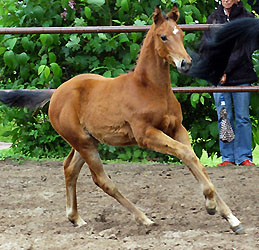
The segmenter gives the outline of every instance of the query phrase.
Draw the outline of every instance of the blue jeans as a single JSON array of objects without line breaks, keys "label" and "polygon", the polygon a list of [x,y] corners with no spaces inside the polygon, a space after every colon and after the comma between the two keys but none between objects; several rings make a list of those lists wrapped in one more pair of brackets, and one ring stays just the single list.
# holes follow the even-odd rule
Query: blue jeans
[{"label": "blue jeans", "polygon": [[[222,157],[222,161],[231,161],[239,164],[248,159],[252,161],[252,133],[251,122],[249,116],[250,92],[228,92],[224,93],[213,93],[216,107],[217,108],[218,122],[219,130],[220,128],[220,113],[221,107],[220,100],[220,96],[223,95],[225,100],[228,115],[227,116],[230,122],[235,133],[235,138],[232,142],[228,143],[224,143],[220,140],[219,144],[220,148],[220,152]],[[250,86],[250,84],[243,84],[239,86]],[[234,116],[235,114],[235,123],[234,120]],[[235,112],[233,116],[233,111]]]}]

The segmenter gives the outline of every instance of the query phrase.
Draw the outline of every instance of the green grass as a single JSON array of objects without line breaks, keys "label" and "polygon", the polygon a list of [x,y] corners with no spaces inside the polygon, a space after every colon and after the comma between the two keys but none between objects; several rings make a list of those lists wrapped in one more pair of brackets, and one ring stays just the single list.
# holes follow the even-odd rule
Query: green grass
[{"label": "green grass", "polygon": [[[203,153],[200,159],[202,164],[206,166],[216,166],[217,164],[222,162],[222,158],[220,157],[209,158],[206,151],[203,151]],[[257,145],[253,151],[253,162],[257,165],[259,165],[259,145]]]},{"label": "green grass", "polygon": [[0,160],[4,160],[8,158],[12,159],[19,162],[24,160],[39,161],[41,162],[46,160],[49,161],[62,161],[66,158],[40,158],[40,159],[36,157],[29,157],[26,155],[18,153],[14,153],[12,148],[7,148],[9,149],[4,149],[0,150]]},{"label": "green grass", "polygon": [[208,155],[206,151],[204,149],[202,155],[200,159],[201,163],[205,166],[211,166],[209,167],[215,166],[219,163],[221,162],[221,157],[214,156],[214,158],[208,157]]},{"label": "green grass", "polygon": [[0,123],[0,142],[11,142],[11,137],[9,135],[9,131],[11,130],[10,126],[4,126],[4,125]]},{"label": "green grass", "polygon": [[259,145],[257,145],[253,152],[253,162],[257,165],[259,165]]},{"label": "green grass", "polygon": [[[14,154],[13,149],[11,148],[7,149],[0,150],[0,160],[2,160],[6,158],[10,158],[18,160],[22,158],[24,158],[30,160],[40,160],[36,158],[29,158],[23,155],[18,154]],[[202,164],[207,167],[211,167],[215,166],[219,163],[222,162],[221,157],[214,157],[213,160],[210,156],[209,158],[206,151],[203,151],[203,153],[200,159]],[[257,145],[253,152],[253,162],[257,165],[259,165],[259,145]],[[65,159],[63,159],[40,159],[42,162],[42,160],[46,160],[61,161]],[[147,160],[146,162],[142,162],[147,164],[149,163]],[[110,162],[112,161],[107,161]]]}]

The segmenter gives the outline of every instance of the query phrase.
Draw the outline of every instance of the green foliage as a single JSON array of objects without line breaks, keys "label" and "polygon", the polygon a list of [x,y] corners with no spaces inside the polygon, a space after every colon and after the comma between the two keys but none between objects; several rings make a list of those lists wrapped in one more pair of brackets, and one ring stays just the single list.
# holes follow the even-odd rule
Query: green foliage
[{"label": "green foliage", "polygon": [[[97,34],[64,34],[0,35],[0,87],[9,89],[30,88],[56,88],[63,82],[78,74],[89,72],[103,75],[107,77],[114,77],[131,70],[134,66],[144,35],[140,33],[130,33],[110,34],[99,33]],[[4,0],[0,6],[0,26],[7,27],[73,26],[112,25],[148,25],[152,23],[152,14],[156,5],[160,4],[163,9],[170,10],[174,2],[178,3],[181,15],[179,23],[205,23],[208,15],[214,10],[218,3],[211,1],[183,0],[152,0],[148,1],[130,0],[78,0],[74,1],[64,0],[45,0],[25,1]],[[48,120],[46,107],[42,111],[34,112],[25,110],[12,109],[1,106],[0,116],[4,125],[12,123],[11,137],[14,144],[13,150],[29,156],[48,157],[60,157],[66,155],[70,147],[57,134],[52,128]],[[190,132],[195,151],[200,157],[202,149],[206,149],[209,155],[214,155],[218,150],[218,133],[216,121],[216,111],[210,94],[176,94],[181,103],[184,117],[184,124]],[[161,161],[173,161],[171,157],[135,147],[116,148],[111,146],[99,144],[102,159],[116,159],[136,161],[140,159],[155,159]],[[171,74],[172,86],[203,86],[208,84],[204,81],[193,79],[180,74],[173,68]],[[197,50],[202,32],[186,32],[185,45],[191,50]],[[252,106],[254,143],[258,145],[258,134],[258,110],[254,96],[252,97]],[[255,60],[257,65],[258,56]]]}]

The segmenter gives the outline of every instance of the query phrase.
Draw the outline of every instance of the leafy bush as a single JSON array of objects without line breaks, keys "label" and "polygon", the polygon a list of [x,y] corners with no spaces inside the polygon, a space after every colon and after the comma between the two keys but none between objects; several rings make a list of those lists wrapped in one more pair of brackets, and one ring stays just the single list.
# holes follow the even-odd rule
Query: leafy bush
[{"label": "leafy bush", "polygon": [[[142,33],[128,33],[110,34],[100,33],[96,34],[63,34],[0,35],[0,88],[14,89],[25,88],[56,88],[63,82],[78,74],[87,72],[99,74],[109,77],[114,77],[129,71],[134,67],[139,49],[144,36]],[[118,0],[114,1],[104,0],[60,0],[56,1],[52,0],[19,1],[13,0],[5,0],[0,7],[0,26],[9,27],[56,26],[127,25],[147,25],[152,23],[152,14],[156,5],[161,4],[163,9],[170,9],[175,1],[167,0],[152,0],[148,1],[130,0]],[[12,109],[1,106],[2,118],[4,125],[12,120],[13,128],[11,132],[15,152],[21,152],[29,156],[48,157],[59,156],[67,154],[69,147],[57,134],[52,128],[48,121],[47,108],[37,112],[25,110]],[[218,150],[218,133],[216,121],[216,113],[211,94],[176,94],[181,103],[184,117],[184,125],[190,132],[195,151],[200,157],[202,149],[206,149],[209,155],[214,155]],[[171,157],[135,147],[116,148],[111,146],[99,144],[101,157],[105,159],[120,159],[125,160],[154,159],[162,161],[172,161]],[[212,12],[218,4],[212,1],[178,0],[181,16],[179,23],[204,23],[208,14]],[[204,81],[190,78],[179,74],[176,70],[171,70],[172,86],[203,86],[208,84]],[[201,36],[201,32],[186,32],[185,43],[190,50],[197,50]],[[258,119],[254,117],[253,122],[255,143],[258,143]],[[256,102],[252,109],[252,116],[256,113]]]}]

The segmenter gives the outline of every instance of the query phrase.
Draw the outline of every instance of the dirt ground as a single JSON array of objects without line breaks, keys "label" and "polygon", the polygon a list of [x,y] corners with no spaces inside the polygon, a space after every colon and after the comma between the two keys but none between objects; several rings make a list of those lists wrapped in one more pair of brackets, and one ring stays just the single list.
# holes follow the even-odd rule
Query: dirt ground
[{"label": "dirt ground", "polygon": [[199,185],[186,167],[154,163],[150,165],[138,164],[105,164],[105,169],[123,193],[128,198],[146,213],[157,225],[149,227],[137,225],[129,213],[120,205],[101,191],[92,181],[89,170],[85,167],[81,172],[78,183],[78,195],[79,211],[88,224],[82,228],[74,228],[65,215],[65,191],[62,162],[33,162],[27,161],[18,163],[10,160],[0,162],[1,177],[0,186],[0,250],[16,249],[56,249],[75,249],[178,249],[235,249],[254,250],[259,248],[259,167],[237,167],[207,168],[208,172],[219,192],[238,218],[242,221],[246,231],[245,235],[235,235],[229,228],[229,224],[217,214],[213,216],[207,214],[204,207],[204,201]]}]

